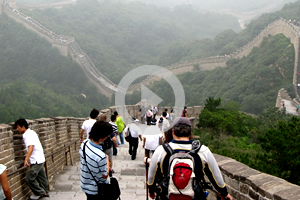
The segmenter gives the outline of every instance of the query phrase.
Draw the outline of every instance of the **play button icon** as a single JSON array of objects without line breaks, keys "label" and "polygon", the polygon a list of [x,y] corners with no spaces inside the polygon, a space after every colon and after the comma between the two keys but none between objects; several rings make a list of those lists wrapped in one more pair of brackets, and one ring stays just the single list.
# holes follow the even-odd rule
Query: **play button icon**
[{"label": "play button icon", "polygon": [[[175,110],[175,117],[180,117],[181,111],[185,105],[185,94],[182,85],[176,76],[170,71],[162,67],[154,65],[145,65],[136,68],[127,73],[121,80],[118,86],[117,91],[115,95],[115,104],[118,114],[123,117],[126,123],[131,123],[132,119],[128,112],[126,108],[125,97],[127,91],[131,84],[137,79],[141,77],[150,76],[157,76],[166,81],[172,88],[173,92],[171,90],[170,93],[175,95],[175,105],[171,107]],[[156,105],[160,104],[163,100],[155,94],[143,84],[139,84],[141,85],[141,96],[142,100],[146,99],[149,103],[151,101],[152,105]]]},{"label": "play button icon", "polygon": [[141,99],[144,100],[148,100],[146,101],[151,102],[152,105],[157,105],[163,101],[163,100],[154,93],[152,91],[142,84],[141,87]]}]

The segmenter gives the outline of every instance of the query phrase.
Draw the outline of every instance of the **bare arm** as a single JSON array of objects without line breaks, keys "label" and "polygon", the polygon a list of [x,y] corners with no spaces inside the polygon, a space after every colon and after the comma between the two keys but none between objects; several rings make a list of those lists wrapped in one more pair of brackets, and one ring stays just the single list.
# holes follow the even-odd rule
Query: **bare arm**
[{"label": "bare arm", "polygon": [[81,129],[80,134],[80,143],[82,143],[83,139],[84,129]]},{"label": "bare arm", "polygon": [[112,140],[114,144],[115,147],[118,147],[117,141],[115,136],[114,138],[113,136]]},{"label": "bare arm", "polygon": [[106,175],[102,174],[102,177],[106,179],[108,178],[110,169],[109,166],[108,162],[109,164],[109,157],[107,154],[106,156],[107,170],[107,174]]},{"label": "bare arm", "polygon": [[142,139],[142,135],[138,135],[140,139],[140,141],[144,140]]},{"label": "bare arm", "polygon": [[3,191],[5,195],[7,200],[12,200],[12,196],[10,188],[8,182],[7,178],[7,174],[6,169],[0,176],[0,180],[3,190]]},{"label": "bare arm", "polygon": [[34,149],[34,145],[29,145],[27,154],[24,161],[24,166],[30,166],[30,163],[28,161],[30,157],[31,156]]}]

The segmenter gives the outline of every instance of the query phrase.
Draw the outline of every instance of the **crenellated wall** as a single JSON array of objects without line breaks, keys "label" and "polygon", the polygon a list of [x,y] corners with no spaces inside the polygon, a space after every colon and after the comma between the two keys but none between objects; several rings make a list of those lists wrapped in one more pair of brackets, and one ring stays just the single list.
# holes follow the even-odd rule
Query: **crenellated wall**
[{"label": "crenellated wall", "polygon": [[[46,162],[45,167],[47,176],[49,181],[67,165],[73,164],[79,160],[78,152],[80,143],[79,140],[79,133],[81,124],[86,119],[82,118],[62,117],[57,117],[55,118],[43,118],[32,120],[27,120],[31,129],[36,131],[42,144],[46,158]],[[8,177],[10,186],[15,200],[20,200],[27,199],[32,194],[25,182],[25,175],[28,168],[23,166],[26,153],[25,145],[22,138],[22,134],[18,133],[13,127],[13,123],[11,124],[0,124],[0,140],[1,156],[0,163],[7,166]]]},{"label": "crenellated wall", "polygon": [[[96,86],[100,92],[109,97],[110,97],[118,91],[118,86],[100,72],[90,59],[81,49],[74,39],[71,37],[58,35],[51,31],[35,20],[34,20],[14,9],[18,7],[15,1],[9,1],[1,0],[0,3],[3,8],[1,9],[18,22],[22,23],[27,28],[37,33],[42,37],[47,39],[51,43],[53,47],[56,47],[63,56],[71,56],[73,60],[79,64],[85,73]],[[300,71],[299,62],[299,50],[300,46],[299,41],[300,27],[284,19],[278,19],[267,26],[251,41],[233,53],[229,55],[216,56],[202,59],[190,60],[165,67],[174,74],[178,74],[195,70],[193,66],[197,65],[199,70],[211,70],[217,67],[226,67],[226,62],[231,58],[241,58],[248,55],[252,51],[253,47],[259,46],[264,37],[268,37],[270,35],[283,34],[290,39],[291,43],[293,43],[295,50],[295,56],[294,71],[292,83],[294,87],[296,98],[299,99],[297,88],[298,81],[297,78],[297,72]],[[160,78],[156,76],[148,76],[143,82],[133,85],[128,88],[127,93],[131,93],[134,91],[141,89],[141,84],[147,85],[155,81],[160,80]],[[67,0],[56,3],[54,3],[54,8],[56,4],[60,6],[76,2],[72,0]],[[46,4],[41,7],[51,7],[51,4]],[[34,5],[27,5],[28,8]]]},{"label": "crenellated wall", "polygon": [[[214,155],[219,165],[226,183],[230,192],[236,200],[293,200],[300,199],[300,186],[289,183],[284,180],[255,170],[233,159],[218,155]],[[79,148],[80,144],[79,139],[80,128],[84,120],[89,118],[57,117],[53,118],[43,118],[32,120],[27,120],[30,128],[37,132],[44,149],[46,157],[45,169],[49,182],[57,174],[63,170],[66,165],[73,165],[79,161]],[[23,164],[26,152],[22,137],[13,127],[13,123],[9,124],[0,124],[0,144],[1,154],[0,163],[7,165],[8,178],[12,191],[15,200],[25,200],[32,194],[24,180],[27,168],[22,166]],[[203,108],[201,105],[187,108],[187,110],[194,128],[198,122],[198,116]],[[132,117],[140,119],[140,102],[138,104],[125,106]],[[117,108],[115,106],[101,110],[101,113],[105,113],[109,119],[113,113]],[[157,116],[160,116],[162,112],[167,108],[169,112],[173,108],[160,106]],[[215,194],[211,192],[209,200],[216,200]]]}]

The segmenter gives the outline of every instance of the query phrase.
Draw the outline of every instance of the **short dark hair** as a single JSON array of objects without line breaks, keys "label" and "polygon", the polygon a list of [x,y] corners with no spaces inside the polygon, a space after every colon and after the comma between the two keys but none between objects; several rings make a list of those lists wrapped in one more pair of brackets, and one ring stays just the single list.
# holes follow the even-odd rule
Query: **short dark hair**
[{"label": "short dark hair", "polygon": [[90,118],[94,119],[97,118],[98,114],[99,116],[99,110],[98,110],[94,108],[95,109],[91,110],[90,114]]},{"label": "short dark hair", "polygon": [[23,126],[27,129],[28,129],[28,125],[27,121],[23,118],[21,118],[17,120],[14,124],[14,128],[18,128],[17,127],[18,124],[20,127],[24,127]]},{"label": "short dark hair", "polygon": [[190,136],[192,132],[192,128],[188,126],[184,126],[186,127],[173,127],[174,133],[177,137],[188,137]]},{"label": "short dark hair", "polygon": [[100,121],[107,121],[107,117],[106,114],[102,113],[99,118]]},{"label": "short dark hair", "polygon": [[116,115],[117,117],[118,113],[117,111],[116,111],[114,111],[114,115]]},{"label": "short dark hair", "polygon": [[99,139],[107,137],[113,132],[113,128],[112,127],[108,122],[102,121],[98,121],[96,122],[95,122],[89,134],[89,138],[95,141],[99,141]]},{"label": "short dark hair", "polygon": [[167,116],[167,112],[164,111],[162,114],[162,116],[166,117]]},{"label": "short dark hair", "polygon": [[111,120],[112,122],[116,120],[116,115],[112,115],[111,118]]}]

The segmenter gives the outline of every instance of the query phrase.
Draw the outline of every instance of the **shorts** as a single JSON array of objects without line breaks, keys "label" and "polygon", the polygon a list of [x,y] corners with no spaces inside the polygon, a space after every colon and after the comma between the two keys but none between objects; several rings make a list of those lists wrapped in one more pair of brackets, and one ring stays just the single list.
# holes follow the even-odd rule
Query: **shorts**
[{"label": "shorts", "polygon": [[104,153],[108,155],[109,157],[109,161],[112,161],[113,153],[113,147],[110,148],[105,150]]}]

